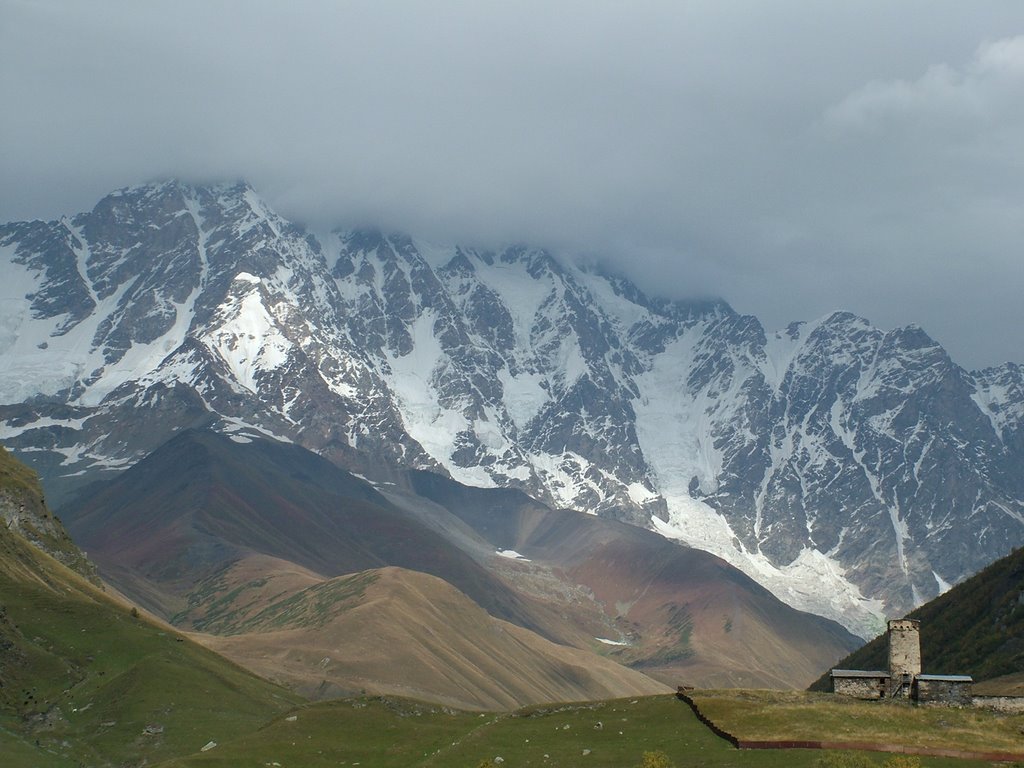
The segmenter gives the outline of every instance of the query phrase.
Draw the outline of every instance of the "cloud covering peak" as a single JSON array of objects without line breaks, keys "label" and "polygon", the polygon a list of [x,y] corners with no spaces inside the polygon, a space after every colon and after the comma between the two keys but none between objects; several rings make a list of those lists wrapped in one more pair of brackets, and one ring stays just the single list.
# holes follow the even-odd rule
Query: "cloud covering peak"
[{"label": "cloud covering peak", "polygon": [[619,266],[648,290],[678,296],[717,294],[775,327],[842,308],[867,316],[881,326],[919,322],[970,366],[1024,358],[1024,343],[1004,328],[1024,326],[1024,215],[1024,98],[1024,9],[1017,0],[970,4],[950,0],[866,1],[853,6],[786,1],[598,2],[321,2],[271,3],[6,0],[0,32],[0,143],[0,219],[48,217],[87,208],[113,187],[171,175],[196,180],[247,178],[281,213],[319,227],[368,223],[445,240],[530,241],[587,254]]}]

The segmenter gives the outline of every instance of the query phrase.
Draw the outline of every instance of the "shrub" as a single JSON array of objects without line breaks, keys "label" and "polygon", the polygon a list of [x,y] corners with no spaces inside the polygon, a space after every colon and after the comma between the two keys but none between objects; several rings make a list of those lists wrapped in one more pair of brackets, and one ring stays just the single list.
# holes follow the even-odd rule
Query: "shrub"
[{"label": "shrub", "polygon": [[667,755],[661,750],[656,752],[644,752],[640,763],[636,768],[675,768]]}]

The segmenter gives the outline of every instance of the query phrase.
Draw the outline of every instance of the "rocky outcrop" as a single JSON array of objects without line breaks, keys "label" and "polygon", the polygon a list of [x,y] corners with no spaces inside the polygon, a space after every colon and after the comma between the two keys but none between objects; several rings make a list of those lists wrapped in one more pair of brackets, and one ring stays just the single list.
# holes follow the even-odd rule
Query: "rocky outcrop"
[{"label": "rocky outcrop", "polygon": [[100,582],[95,567],[73,542],[61,522],[47,508],[36,474],[0,446],[0,521],[7,530],[19,536],[99,586]]}]

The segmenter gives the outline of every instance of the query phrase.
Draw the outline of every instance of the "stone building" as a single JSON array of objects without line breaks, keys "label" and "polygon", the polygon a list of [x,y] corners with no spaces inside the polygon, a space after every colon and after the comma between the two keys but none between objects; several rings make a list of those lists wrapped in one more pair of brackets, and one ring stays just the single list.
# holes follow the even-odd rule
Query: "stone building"
[{"label": "stone building", "polygon": [[889,649],[888,653],[889,667],[889,677],[887,694],[888,698],[911,698],[914,680],[921,674],[920,629],[920,621],[905,619],[888,621],[888,631]]},{"label": "stone building", "polygon": [[913,699],[921,703],[929,703],[944,704],[954,706],[972,706],[974,702],[971,688],[974,680],[969,676],[959,675],[933,675],[921,674],[916,677],[914,684]]},{"label": "stone building", "polygon": [[971,688],[973,681],[970,676],[958,675],[925,675],[921,673],[922,667],[920,647],[920,623],[914,620],[900,619],[888,621],[888,671],[871,671],[832,669],[831,674],[833,690],[836,694],[865,699],[899,698],[912,700],[916,702],[960,706],[970,706],[973,701]]},{"label": "stone building", "polygon": [[884,697],[888,688],[890,676],[888,672],[880,671],[872,671],[833,669],[831,675],[834,693],[861,699],[879,699]]}]

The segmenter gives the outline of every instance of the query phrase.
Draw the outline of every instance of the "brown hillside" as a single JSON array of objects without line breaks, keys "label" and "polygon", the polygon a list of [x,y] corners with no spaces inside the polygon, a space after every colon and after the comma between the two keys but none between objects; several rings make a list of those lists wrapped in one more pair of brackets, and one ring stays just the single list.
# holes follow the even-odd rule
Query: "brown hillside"
[{"label": "brown hillside", "polygon": [[[602,653],[671,685],[687,683],[703,687],[757,687],[790,688],[806,686],[827,666],[862,642],[834,622],[790,608],[744,574],[713,555],[673,543],[655,533],[629,525],[568,510],[551,510],[517,491],[470,488],[426,472],[411,473],[411,484],[417,492],[440,504],[499,549],[513,549],[531,559],[534,570],[545,565],[562,578],[564,595],[584,594],[601,609],[612,633],[599,636],[626,645],[604,645]],[[584,600],[569,600],[569,615],[599,630]],[[533,583],[517,577],[506,567],[505,574],[519,589],[530,589]],[[592,636],[588,647],[598,647]]]},{"label": "brown hillside", "polygon": [[631,646],[612,651],[611,657],[667,682],[712,687],[790,688],[808,685],[822,664],[830,663],[850,645],[844,633],[832,624],[789,608],[720,560],[704,553],[675,547],[652,549],[627,540],[615,540],[592,550],[569,572],[574,579],[590,588],[600,602],[637,627]]},{"label": "brown hillside", "polygon": [[[429,473],[411,472],[406,482],[382,491],[300,447],[261,440],[240,444],[216,433],[183,433],[138,464],[63,510],[72,529],[98,561],[105,575],[129,596],[183,627],[219,635],[277,631],[295,615],[264,612],[284,597],[307,589],[310,606],[340,586],[318,586],[323,580],[390,566],[431,574],[446,581],[490,615],[528,629],[554,643],[613,659],[673,686],[678,684],[800,687],[856,645],[856,639],[832,622],[790,609],[750,579],[712,555],[680,546],[650,531],[572,511],[553,510],[514,490],[469,488]],[[507,559],[496,552],[514,548],[532,561]]]},{"label": "brown hillside", "polygon": [[[231,631],[242,629],[246,632],[229,636],[195,635],[196,639],[251,670],[312,697],[329,697],[353,693],[397,694],[470,709],[505,710],[533,703],[607,698],[667,692],[668,688],[644,675],[586,651],[557,645],[521,628],[492,617],[445,581],[429,575],[392,567],[326,580],[268,602],[260,612],[243,609]],[[243,588],[235,599],[240,605],[252,607],[252,595]]]},{"label": "brown hillside", "polygon": [[521,598],[470,556],[441,535],[388,502],[372,486],[300,446],[260,439],[241,445],[218,433],[186,430],[115,479],[96,487],[60,509],[74,538],[91,554],[106,579],[144,606],[167,618],[187,612],[196,585],[212,578],[238,560],[256,553],[287,562],[328,577],[391,565],[434,574],[456,586],[491,614],[543,633],[544,629]]}]

